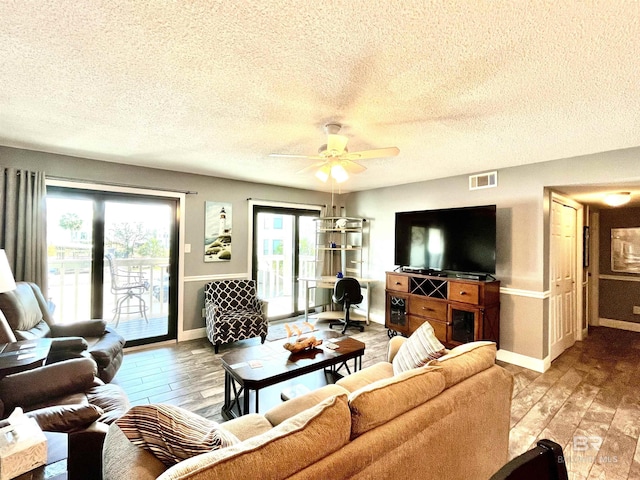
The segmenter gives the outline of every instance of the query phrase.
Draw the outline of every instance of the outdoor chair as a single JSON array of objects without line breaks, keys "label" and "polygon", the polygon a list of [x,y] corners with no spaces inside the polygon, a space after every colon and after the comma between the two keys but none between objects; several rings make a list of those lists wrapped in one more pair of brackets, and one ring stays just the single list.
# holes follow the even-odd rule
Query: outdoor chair
[{"label": "outdoor chair", "polygon": [[266,339],[268,328],[267,311],[268,303],[258,298],[256,291],[256,282],[252,280],[224,280],[210,282],[205,285],[205,306],[207,335],[214,347],[215,352],[218,353],[220,345],[254,337],[260,336],[263,344]]},{"label": "outdoor chair", "polygon": [[[111,292],[113,293],[116,303],[113,320],[117,328],[121,314],[138,314],[148,322],[146,311],[147,310],[146,303],[142,296],[149,288],[149,282],[143,277],[141,273],[132,272],[127,269],[118,266],[115,258],[110,253],[105,256],[109,264],[111,275]],[[131,304],[132,300],[135,303]]]}]

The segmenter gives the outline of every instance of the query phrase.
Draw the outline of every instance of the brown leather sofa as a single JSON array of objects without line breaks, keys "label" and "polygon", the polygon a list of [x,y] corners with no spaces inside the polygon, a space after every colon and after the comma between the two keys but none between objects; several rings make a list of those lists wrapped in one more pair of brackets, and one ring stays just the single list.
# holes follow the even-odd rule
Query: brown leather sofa
[{"label": "brown leather sofa", "polygon": [[125,339],[114,330],[106,326],[105,320],[89,320],[67,324],[56,324],[49,312],[46,301],[40,289],[36,284],[28,282],[16,282],[17,289],[0,294],[0,343],[9,343],[18,340],[26,340],[38,338],[52,338],[52,346],[46,363],[50,364],[58,361],[90,355],[97,364],[99,378],[108,383],[113,379],[123,361]]},{"label": "brown leather sofa", "polygon": [[102,448],[108,427],[129,409],[129,402],[125,393],[119,385],[107,384],[95,377],[96,367],[95,362],[89,358],[77,358],[6,376],[0,380],[0,418],[5,419],[19,406],[27,415],[35,419],[43,431],[68,433],[68,450],[67,467],[69,480],[101,478],[102,460]]}]

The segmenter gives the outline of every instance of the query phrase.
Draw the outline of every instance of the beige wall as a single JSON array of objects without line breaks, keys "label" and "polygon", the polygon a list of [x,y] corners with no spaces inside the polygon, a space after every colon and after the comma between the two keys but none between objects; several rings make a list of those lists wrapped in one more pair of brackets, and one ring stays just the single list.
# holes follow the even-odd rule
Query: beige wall
[{"label": "beige wall", "polygon": [[[384,284],[385,272],[394,269],[394,212],[490,204],[497,204],[497,277],[501,282],[501,349],[543,361],[548,355],[548,229],[549,187],[560,185],[599,184],[636,180],[640,184],[640,147],[574,158],[498,170],[498,187],[469,192],[467,175],[349,194],[346,200],[348,214],[370,218],[369,247],[367,253],[369,260],[368,275],[377,280],[372,305],[372,314],[378,320],[384,320]],[[493,170],[489,165],[486,171]]]}]

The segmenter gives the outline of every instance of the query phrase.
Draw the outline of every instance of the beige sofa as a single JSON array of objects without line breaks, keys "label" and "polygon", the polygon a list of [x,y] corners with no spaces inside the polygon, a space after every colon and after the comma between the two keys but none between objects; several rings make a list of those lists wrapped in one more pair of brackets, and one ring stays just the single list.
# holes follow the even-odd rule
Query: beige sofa
[{"label": "beige sofa", "polygon": [[[510,410],[513,381],[511,374],[495,364],[496,346],[490,342],[477,342],[456,347],[442,358],[429,364],[394,376],[391,362],[382,362],[343,378],[335,385],[330,385],[278,405],[264,415],[250,414],[222,424],[242,441],[226,448],[198,455],[183,461],[168,469],[149,452],[130,443],[116,424],[110,426],[103,453],[104,480],[131,479],[215,479],[248,478],[279,479],[377,479],[386,478],[456,480],[487,479],[508,460]],[[393,358],[404,338],[396,337],[389,343],[389,361]]]}]

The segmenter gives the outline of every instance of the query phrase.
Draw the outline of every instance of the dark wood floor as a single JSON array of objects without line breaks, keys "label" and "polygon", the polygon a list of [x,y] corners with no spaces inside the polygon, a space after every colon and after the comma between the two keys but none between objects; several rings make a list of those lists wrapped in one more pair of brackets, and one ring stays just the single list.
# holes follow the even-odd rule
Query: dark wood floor
[{"label": "dark wood floor", "polygon": [[[122,386],[126,391],[132,404],[167,403],[183,407],[216,421],[223,421],[220,410],[224,397],[224,375],[220,362],[220,357],[231,350],[260,344],[259,338],[241,341],[221,346],[219,354],[215,355],[212,344],[204,338],[172,345],[127,352],[122,366],[113,382]],[[363,341],[367,347],[362,361],[363,367],[377,362],[385,358],[388,338],[385,328],[378,324],[372,324],[361,333],[356,330],[350,330],[348,334]],[[261,394],[261,412],[271,406],[268,400],[270,392],[266,388]],[[287,384],[280,384],[270,388],[277,391],[276,398]],[[317,327],[326,328],[328,323]]]},{"label": "dark wood floor", "polygon": [[[640,365],[640,333],[598,327],[591,330],[587,340],[577,343],[553,362],[551,368],[543,374],[502,363],[515,377],[510,439],[510,456],[514,457],[532,447],[538,438],[549,438],[561,444],[565,450],[571,479],[640,479],[640,393],[638,372]],[[217,421],[223,421],[220,412],[224,394],[224,377],[219,357],[232,349],[259,344],[259,339],[246,340],[222,347],[217,356],[207,339],[199,339],[172,345],[127,352],[123,364],[114,381],[124,388],[133,404],[164,403],[178,405]],[[349,334],[366,343],[363,367],[368,366],[386,358],[387,334],[382,325],[372,324],[362,333],[350,329]],[[261,406],[268,407],[261,394]]]}]

